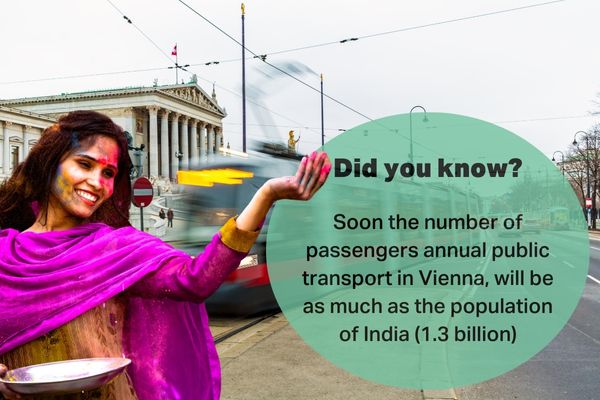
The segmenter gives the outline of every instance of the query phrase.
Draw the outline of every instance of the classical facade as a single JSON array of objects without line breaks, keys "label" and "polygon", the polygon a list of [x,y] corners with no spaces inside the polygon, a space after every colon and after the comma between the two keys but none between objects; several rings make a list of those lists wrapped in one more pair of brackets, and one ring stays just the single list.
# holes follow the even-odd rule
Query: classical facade
[{"label": "classical facade", "polygon": [[0,181],[2,181],[10,175],[17,164],[24,160],[32,146],[37,142],[43,130],[55,122],[55,118],[9,107],[0,106]]},{"label": "classical facade", "polygon": [[0,101],[1,109],[18,109],[15,113],[26,113],[39,115],[40,123],[24,123],[17,126],[10,125],[2,138],[9,137],[8,145],[3,146],[3,166],[8,165],[7,172],[15,158],[10,158],[11,151],[15,151],[13,141],[19,148],[20,156],[26,155],[27,146],[18,146],[19,143],[33,143],[41,130],[61,115],[71,111],[83,109],[99,111],[109,116],[126,131],[130,133],[133,139],[132,145],[139,148],[143,145],[143,150],[135,153],[133,160],[136,165],[136,157],[144,175],[156,180],[164,179],[175,180],[178,169],[187,169],[192,163],[205,161],[210,155],[216,153],[223,144],[222,120],[227,113],[218,105],[214,89],[211,97],[194,82],[186,84],[131,88],[73,93],[50,96],[4,100]]}]

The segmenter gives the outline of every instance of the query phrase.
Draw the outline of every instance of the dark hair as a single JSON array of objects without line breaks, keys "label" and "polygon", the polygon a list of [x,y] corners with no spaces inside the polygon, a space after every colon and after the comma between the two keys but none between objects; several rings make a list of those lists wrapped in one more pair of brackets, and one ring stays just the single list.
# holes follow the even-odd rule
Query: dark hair
[{"label": "dark hair", "polygon": [[74,111],[59,118],[57,123],[47,128],[43,131],[39,141],[31,150],[25,160],[15,168],[10,178],[0,186],[0,228],[12,228],[22,231],[33,225],[36,219],[36,213],[32,207],[37,208],[39,212],[46,213],[52,185],[60,163],[64,157],[84,145],[92,145],[99,135],[114,139],[119,147],[118,171],[115,177],[113,195],[96,210],[89,220],[93,222],[102,222],[114,227],[129,226],[129,211],[131,196],[130,170],[132,165],[128,152],[127,141],[122,129],[107,116],[93,111]]}]

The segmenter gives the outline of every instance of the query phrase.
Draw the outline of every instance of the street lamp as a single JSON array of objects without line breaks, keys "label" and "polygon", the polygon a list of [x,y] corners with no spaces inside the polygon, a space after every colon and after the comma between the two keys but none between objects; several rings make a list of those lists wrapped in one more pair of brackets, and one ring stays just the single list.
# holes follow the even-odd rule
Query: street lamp
[{"label": "street lamp", "polygon": [[560,169],[564,177],[564,154],[562,151],[558,150],[559,151],[555,151],[552,156],[552,161],[555,162],[555,155],[556,153],[560,153],[561,157],[562,157],[560,162],[558,164],[560,165]]},{"label": "street lamp", "polygon": [[409,113],[410,136],[410,148],[409,159],[411,164],[413,164],[413,144],[412,125],[412,114],[414,110],[419,108],[423,110],[424,115],[423,122],[428,122],[426,111],[424,107],[419,105],[415,105],[417,106],[412,107]]},{"label": "street lamp", "polygon": [[[586,199],[590,197],[590,180],[589,155],[589,142],[588,133],[580,130],[574,134],[574,138],[572,144],[575,146],[579,145],[576,140],[576,136],[581,133],[584,134],[586,142],[586,151],[585,155],[586,167],[586,172],[587,190]],[[592,227],[591,214],[591,208],[587,208],[586,204],[586,208],[588,227]]]},{"label": "street lamp", "polygon": [[142,162],[145,146],[145,144],[141,144],[139,147],[135,147],[133,144],[134,141],[132,135],[128,131],[124,131],[127,140],[128,146],[128,150],[133,151],[133,168],[130,172],[130,178],[133,179],[141,177],[143,173],[143,160]]}]

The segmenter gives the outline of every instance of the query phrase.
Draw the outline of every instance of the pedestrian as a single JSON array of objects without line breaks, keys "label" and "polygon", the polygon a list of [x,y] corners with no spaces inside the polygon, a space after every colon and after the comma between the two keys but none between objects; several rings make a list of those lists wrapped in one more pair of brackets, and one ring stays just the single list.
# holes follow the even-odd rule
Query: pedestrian
[{"label": "pedestrian", "polygon": [[[324,183],[331,168],[327,155],[314,153],[302,160],[295,176],[275,178],[264,183],[238,217],[230,219],[212,239],[202,254],[193,257],[130,225],[128,220],[131,194],[129,175],[131,164],[123,131],[106,116],[92,111],[75,111],[59,118],[58,122],[46,129],[23,163],[17,166],[10,177],[0,188],[0,290],[3,296],[0,311],[0,372],[39,363],[95,357],[126,357],[133,360],[126,372],[94,391],[51,397],[62,400],[218,399],[220,394],[220,369],[203,302],[241,262],[259,234],[261,223],[274,202],[281,199],[309,200]],[[16,394],[0,383],[0,394],[9,399],[17,398]]]},{"label": "pedestrian", "polygon": [[173,223],[174,213],[172,209],[170,207],[167,212],[168,226],[169,227],[173,227]]},{"label": "pedestrian", "polygon": [[164,209],[161,208],[159,212],[159,218],[163,220],[167,217],[166,216]]}]

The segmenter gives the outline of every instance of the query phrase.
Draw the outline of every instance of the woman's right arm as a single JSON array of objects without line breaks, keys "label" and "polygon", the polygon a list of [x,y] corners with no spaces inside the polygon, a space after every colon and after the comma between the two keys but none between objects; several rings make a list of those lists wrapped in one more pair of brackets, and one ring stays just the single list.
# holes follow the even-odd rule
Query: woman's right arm
[{"label": "woman's right arm", "polygon": [[236,225],[236,221],[232,218],[226,223],[197,257],[193,258],[182,252],[171,248],[173,252],[173,257],[165,262],[159,269],[143,278],[129,289],[129,293],[142,297],[153,298],[166,298],[196,302],[202,302],[216,290],[231,272],[236,269],[241,261],[247,254],[258,236],[259,231],[249,232],[239,229]]},{"label": "woman's right arm", "polygon": [[[202,302],[219,287],[230,273],[236,269],[243,258],[247,255],[258,236],[263,221],[275,201],[284,199],[305,201],[310,200],[326,181],[331,168],[331,164],[326,154],[313,152],[310,156],[302,159],[295,176],[289,176],[270,179],[263,185],[236,219],[230,219],[213,238],[205,250],[194,259],[182,253],[168,261],[156,271],[147,276],[130,288],[130,293],[144,297],[167,298],[197,302]],[[179,253],[173,249],[174,255]]]}]

